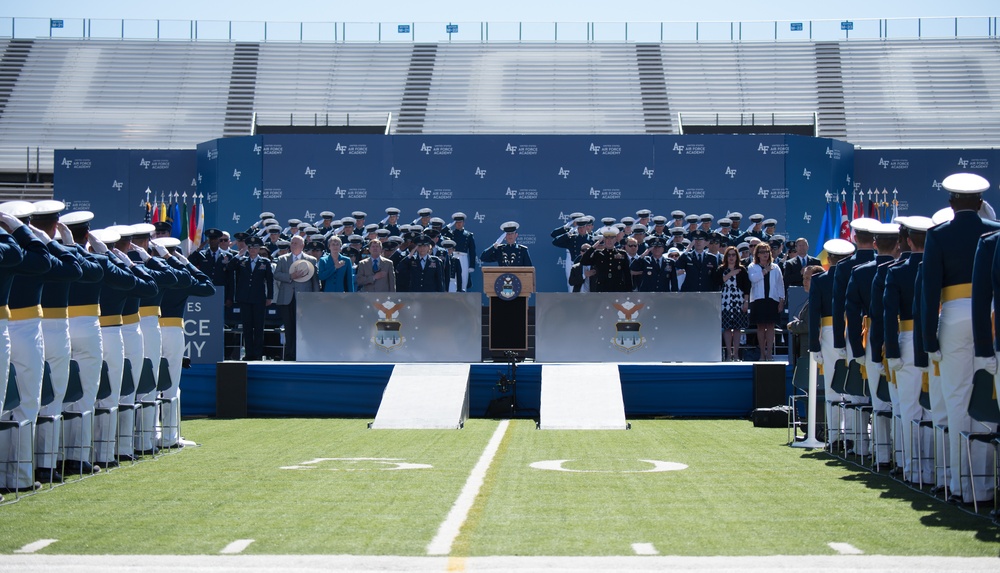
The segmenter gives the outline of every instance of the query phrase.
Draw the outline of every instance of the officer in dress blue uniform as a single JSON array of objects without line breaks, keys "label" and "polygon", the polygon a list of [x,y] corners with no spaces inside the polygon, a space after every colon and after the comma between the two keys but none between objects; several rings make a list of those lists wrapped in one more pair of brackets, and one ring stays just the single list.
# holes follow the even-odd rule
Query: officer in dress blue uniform
[{"label": "officer in dress blue uniform", "polygon": [[533,266],[527,247],[516,243],[518,234],[519,224],[513,221],[508,221],[500,226],[505,235],[480,255],[481,262],[496,262],[498,266]]},{"label": "officer in dress blue uniform", "polygon": [[[941,184],[949,193],[949,201],[954,213],[952,221],[944,222],[928,231],[923,261],[923,280],[921,312],[924,348],[938,368],[946,408],[949,434],[952,501],[973,502],[973,487],[967,470],[964,477],[959,477],[963,467],[960,445],[960,433],[972,430],[972,420],[968,413],[974,369],[977,365],[973,346],[971,286],[976,245],[983,234],[1000,228],[1000,222],[982,220],[977,212],[982,204],[982,193],[989,188],[989,182],[976,174],[960,173],[945,178]],[[985,444],[974,442],[972,446],[972,474],[975,475],[977,501],[984,502],[993,499],[993,485],[988,477],[992,463],[992,450]]]},{"label": "officer in dress blue uniform", "polygon": [[[567,223],[551,231],[552,245],[566,250],[563,259],[563,264],[568,281],[574,259],[579,256],[582,246],[588,243],[594,219],[579,212],[569,214]],[[568,289],[572,291],[572,285]]]},{"label": "officer in dress blue uniform", "polygon": [[414,238],[416,245],[416,252],[402,259],[400,263],[400,271],[397,278],[397,290],[408,292],[445,292],[446,282],[445,284],[444,264],[440,259],[430,254],[432,240],[428,237],[422,234]]},{"label": "officer in dress blue uniform", "polygon": [[712,276],[719,264],[718,258],[705,249],[708,238],[707,232],[699,229],[690,234],[693,241],[693,249],[681,255],[677,262],[677,267],[679,274],[682,270],[685,278],[681,288],[681,292],[711,292],[719,290]]},{"label": "officer in dress blue uniform", "polygon": [[678,291],[676,271],[672,260],[663,256],[665,245],[664,240],[658,236],[650,239],[647,254],[635,260],[630,267],[633,283],[638,286],[638,292],[674,292]]},{"label": "officer in dress blue uniform", "polygon": [[457,212],[452,215],[453,222],[450,227],[445,229],[445,235],[455,242],[454,252],[455,256],[461,263],[462,274],[460,291],[465,291],[471,288],[471,276],[476,267],[476,256],[477,250],[473,233],[465,229],[466,215],[462,212]]},{"label": "officer in dress blue uniform", "polygon": [[226,283],[226,305],[231,307],[234,303],[239,305],[244,334],[245,361],[261,360],[263,356],[263,334],[266,309],[273,299],[274,284],[272,267],[268,260],[260,256],[262,241],[254,237],[247,239],[248,253],[231,261],[227,267],[227,274],[231,277]]},{"label": "officer in dress blue uniform", "polygon": [[191,253],[190,260],[199,270],[211,278],[215,286],[223,286],[225,282],[225,270],[233,256],[232,252],[220,248],[220,241],[223,236],[223,232],[215,227],[205,230],[205,235],[208,241],[208,248]]}]

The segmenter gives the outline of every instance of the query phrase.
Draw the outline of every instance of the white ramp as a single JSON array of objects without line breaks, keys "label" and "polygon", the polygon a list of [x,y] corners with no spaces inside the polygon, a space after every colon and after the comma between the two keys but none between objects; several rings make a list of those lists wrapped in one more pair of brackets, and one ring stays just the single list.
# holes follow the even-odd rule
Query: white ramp
[{"label": "white ramp", "polygon": [[379,408],[371,428],[376,429],[455,429],[463,426],[469,412],[469,378],[470,366],[466,364],[396,364],[384,392]]},{"label": "white ramp", "polygon": [[546,364],[542,366],[539,429],[579,429],[622,430],[627,429],[620,378],[617,364],[590,363],[586,364]]}]

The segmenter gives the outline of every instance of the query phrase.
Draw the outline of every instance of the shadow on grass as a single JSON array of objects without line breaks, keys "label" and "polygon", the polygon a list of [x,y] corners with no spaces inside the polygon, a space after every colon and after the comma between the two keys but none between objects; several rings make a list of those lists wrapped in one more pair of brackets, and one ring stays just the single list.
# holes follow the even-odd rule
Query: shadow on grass
[{"label": "shadow on grass", "polygon": [[993,522],[989,514],[993,507],[992,501],[980,506],[980,513],[975,513],[970,505],[968,508],[952,505],[930,493],[930,489],[926,484],[924,491],[909,485],[885,472],[876,472],[858,464],[841,458],[824,451],[813,451],[803,454],[803,458],[814,459],[832,467],[837,467],[850,472],[841,479],[862,484],[868,489],[881,491],[879,497],[909,503],[911,508],[924,514],[920,519],[922,524],[929,527],[944,527],[952,530],[974,532],[977,540],[985,542],[1000,544],[1000,529]]}]

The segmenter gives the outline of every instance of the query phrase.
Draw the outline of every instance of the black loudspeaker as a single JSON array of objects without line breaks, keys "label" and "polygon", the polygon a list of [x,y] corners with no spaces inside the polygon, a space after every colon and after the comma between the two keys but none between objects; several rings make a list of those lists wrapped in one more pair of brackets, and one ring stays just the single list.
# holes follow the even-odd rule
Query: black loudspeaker
[{"label": "black loudspeaker", "polygon": [[243,362],[217,362],[216,383],[216,418],[247,418],[247,364]]},{"label": "black loudspeaker", "polygon": [[787,404],[785,375],[787,366],[783,363],[755,363],[753,367],[753,409],[770,408]]}]

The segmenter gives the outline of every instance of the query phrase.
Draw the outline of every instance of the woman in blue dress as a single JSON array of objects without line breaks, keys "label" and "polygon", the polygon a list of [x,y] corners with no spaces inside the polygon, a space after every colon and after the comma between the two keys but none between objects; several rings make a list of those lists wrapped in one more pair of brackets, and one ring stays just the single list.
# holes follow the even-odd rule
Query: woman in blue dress
[{"label": "woman in blue dress", "polygon": [[324,254],[317,263],[317,276],[323,284],[323,292],[355,292],[355,286],[354,269],[351,259],[341,253],[342,241],[340,237],[334,236],[328,240],[329,253]]}]

